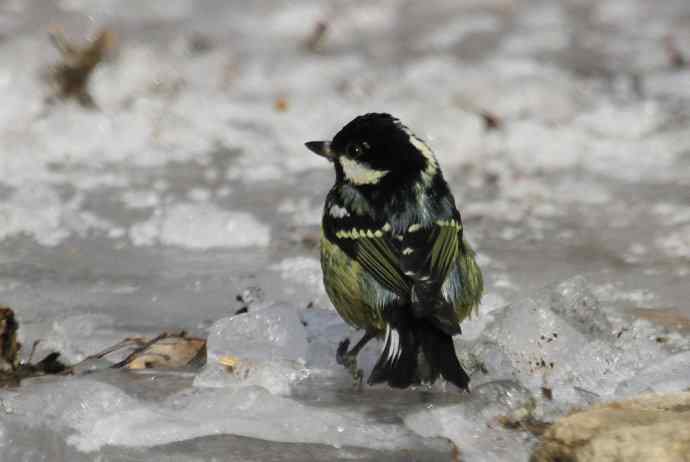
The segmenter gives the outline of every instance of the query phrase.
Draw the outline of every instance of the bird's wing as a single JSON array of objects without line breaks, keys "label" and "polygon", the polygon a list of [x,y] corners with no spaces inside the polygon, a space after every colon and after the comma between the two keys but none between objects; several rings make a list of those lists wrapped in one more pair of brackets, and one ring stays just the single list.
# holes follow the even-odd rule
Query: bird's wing
[{"label": "bird's wing", "polygon": [[422,227],[411,226],[403,236],[401,243],[401,251],[400,264],[404,274],[413,280],[416,284],[425,283],[441,286],[458,256],[461,231],[461,226],[459,220],[451,219],[449,220],[440,220],[430,225]]},{"label": "bird's wing", "polygon": [[336,236],[342,248],[384,287],[407,300],[417,297],[421,303],[436,303],[442,285],[456,261],[459,251],[461,226],[459,220],[452,219],[445,221],[439,221],[423,227],[412,226],[403,234],[395,234],[392,230],[372,229],[356,229],[338,232]]},{"label": "bird's wing", "polygon": [[391,233],[380,230],[373,230],[354,229],[350,231],[340,231],[336,235],[339,246],[383,287],[396,294],[403,299],[409,299],[412,286],[410,279],[405,276],[400,265],[400,259],[398,250],[392,240]]},{"label": "bird's wing", "polygon": [[462,233],[462,227],[458,213],[455,218],[437,221],[433,224],[421,227],[411,226],[403,237],[401,251],[400,264],[404,274],[412,283],[410,298],[412,310],[417,317],[429,318],[441,329],[450,335],[460,333],[459,320],[453,303],[446,300],[442,294],[442,287],[450,272],[457,264],[457,259],[461,251]]}]

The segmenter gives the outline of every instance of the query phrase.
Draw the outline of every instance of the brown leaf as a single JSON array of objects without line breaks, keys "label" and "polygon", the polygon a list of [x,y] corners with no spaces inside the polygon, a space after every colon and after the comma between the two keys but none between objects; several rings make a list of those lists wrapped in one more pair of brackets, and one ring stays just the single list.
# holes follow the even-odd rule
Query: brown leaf
[{"label": "brown leaf", "polygon": [[0,305],[0,371],[11,371],[17,368],[18,362],[18,352],[21,346],[17,341],[17,335],[18,325],[13,310],[8,307]]},{"label": "brown leaf", "polygon": [[284,112],[288,110],[288,102],[286,98],[281,96],[277,98],[274,102],[274,107],[276,111],[280,112]]},{"label": "brown leaf", "polygon": [[322,21],[317,21],[311,33],[307,38],[304,43],[305,48],[310,51],[315,52],[322,48],[325,42],[326,36],[328,29],[329,25],[327,21],[321,20]]},{"label": "brown leaf", "polygon": [[495,130],[503,128],[503,121],[499,116],[494,113],[485,110],[480,112],[480,115],[484,121],[486,130]]},{"label": "brown leaf", "polygon": [[553,400],[553,392],[551,388],[543,386],[542,388],[541,386],[541,390],[543,398],[550,401]]},{"label": "brown leaf", "polygon": [[169,369],[180,368],[204,362],[206,358],[206,340],[193,337],[188,337],[182,332],[178,334],[162,334],[140,347],[121,362],[113,366],[114,368],[123,367],[130,369],[141,369],[150,368]]},{"label": "brown leaf", "polygon": [[16,339],[19,326],[12,309],[5,306],[0,306],[0,388],[5,387],[18,387],[23,379],[33,377],[49,374],[57,374],[65,372],[67,368],[59,359],[60,353],[52,352],[36,364],[30,363],[31,359],[26,363],[19,363],[18,354],[21,346]]},{"label": "brown leaf", "polygon": [[61,30],[57,29],[50,33],[51,40],[62,56],[62,62],[53,66],[49,73],[49,79],[54,88],[53,98],[68,99],[75,99],[84,107],[95,107],[95,103],[88,91],[88,81],[94,69],[104,58],[108,51],[115,47],[115,34],[107,29],[102,30],[94,41],[86,47],[80,48],[68,42]]},{"label": "brown leaf", "polygon": [[688,65],[688,61],[678,47],[676,41],[672,35],[665,36],[665,48],[669,63],[673,68],[678,69],[684,68]]}]

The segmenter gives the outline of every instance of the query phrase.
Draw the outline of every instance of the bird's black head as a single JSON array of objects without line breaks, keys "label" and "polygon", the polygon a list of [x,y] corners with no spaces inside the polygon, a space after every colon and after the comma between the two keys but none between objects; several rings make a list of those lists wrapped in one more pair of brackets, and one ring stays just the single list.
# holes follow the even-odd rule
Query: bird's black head
[{"label": "bird's black head", "polygon": [[333,161],[335,165],[337,181],[345,181],[360,187],[374,186],[384,183],[392,183],[400,185],[405,182],[421,179],[424,174],[433,176],[437,170],[437,163],[430,149],[396,118],[384,113],[369,113],[356,118],[343,127],[330,142],[309,142],[305,145],[312,151]]}]

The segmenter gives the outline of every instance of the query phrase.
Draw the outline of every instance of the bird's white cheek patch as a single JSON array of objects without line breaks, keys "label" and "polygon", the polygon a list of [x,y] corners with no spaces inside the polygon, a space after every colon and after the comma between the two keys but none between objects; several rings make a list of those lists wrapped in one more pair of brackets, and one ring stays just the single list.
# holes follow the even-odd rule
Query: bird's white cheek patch
[{"label": "bird's white cheek patch", "polygon": [[342,166],[345,177],[352,183],[357,185],[374,184],[378,183],[382,177],[383,177],[390,172],[387,170],[375,170],[353,160],[345,158],[341,158],[340,162]]}]

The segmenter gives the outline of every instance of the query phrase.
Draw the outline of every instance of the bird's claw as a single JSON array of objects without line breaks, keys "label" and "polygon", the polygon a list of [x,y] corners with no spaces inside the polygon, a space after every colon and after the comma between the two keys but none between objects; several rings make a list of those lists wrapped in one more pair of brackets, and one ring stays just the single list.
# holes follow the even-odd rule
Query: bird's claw
[{"label": "bird's claw", "polygon": [[363,378],[364,374],[362,369],[359,369],[357,363],[356,353],[348,351],[350,343],[349,338],[345,338],[339,345],[336,354],[336,362],[340,365],[344,366],[350,373],[354,381],[353,385],[356,390],[361,390],[363,382]]},{"label": "bird's claw", "polygon": [[339,345],[336,354],[336,362],[340,365],[347,366],[346,364],[348,356],[348,350],[350,343],[349,338],[345,338]]}]

